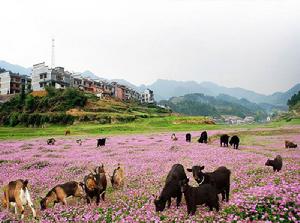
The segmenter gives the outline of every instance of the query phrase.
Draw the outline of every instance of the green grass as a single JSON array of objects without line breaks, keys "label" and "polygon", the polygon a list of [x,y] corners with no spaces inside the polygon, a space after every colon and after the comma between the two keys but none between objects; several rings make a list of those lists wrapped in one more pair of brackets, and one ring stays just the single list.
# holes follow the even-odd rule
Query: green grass
[{"label": "green grass", "polygon": [[66,129],[70,129],[72,135],[99,135],[97,136],[106,135],[129,134],[144,133],[171,132],[186,131],[195,131],[219,129],[252,129],[261,127],[262,128],[274,128],[292,125],[300,125],[300,119],[296,119],[289,122],[282,121],[265,124],[242,125],[238,126],[232,126],[221,124],[213,125],[200,123],[205,119],[203,117],[173,116],[169,116],[167,117],[163,117],[139,119],[133,122],[128,123],[108,124],[81,123],[68,126],[52,125],[42,128],[28,128],[19,126],[15,127],[0,127],[0,140],[9,139],[20,139],[42,137],[63,136]]}]

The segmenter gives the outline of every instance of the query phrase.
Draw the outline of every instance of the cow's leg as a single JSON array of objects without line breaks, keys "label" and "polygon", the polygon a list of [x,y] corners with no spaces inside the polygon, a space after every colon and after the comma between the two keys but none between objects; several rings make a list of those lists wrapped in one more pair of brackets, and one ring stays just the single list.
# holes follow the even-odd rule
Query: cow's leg
[{"label": "cow's leg", "polygon": [[230,201],[229,200],[229,198],[230,186],[229,182],[225,189],[226,195],[226,202]]},{"label": "cow's leg", "polygon": [[217,212],[219,211],[219,203],[218,200],[215,207]]},{"label": "cow's leg", "polygon": [[191,207],[188,203],[187,208],[187,212],[189,216],[191,213]]},{"label": "cow's leg", "polygon": [[225,193],[226,193],[224,189],[221,193],[222,195],[222,201],[226,200],[225,199]]},{"label": "cow's leg", "polygon": [[34,218],[36,218],[36,212],[34,208],[33,202],[32,201],[28,190],[26,190],[25,194],[27,201],[28,204],[31,209],[32,213]]},{"label": "cow's leg", "polygon": [[91,200],[90,196],[86,196],[87,205],[88,204],[92,203],[91,202]]},{"label": "cow's leg", "polygon": [[99,205],[100,201],[100,194],[97,194],[96,199],[96,204]]},{"label": "cow's leg", "polygon": [[67,205],[67,202],[65,197],[60,201],[64,204],[62,205]]},{"label": "cow's leg", "polygon": [[191,210],[191,215],[195,215],[196,209],[196,205],[192,205]]},{"label": "cow's leg", "polygon": [[16,198],[16,204],[20,213],[21,213],[21,219],[25,218],[24,217],[24,208],[20,199],[19,196]]},{"label": "cow's leg", "polygon": [[103,201],[105,201],[105,192],[103,192],[101,196]]},{"label": "cow's leg", "polygon": [[169,209],[171,205],[171,199],[170,197],[167,201],[167,205]]},{"label": "cow's leg", "polygon": [[4,192],[4,198],[3,199],[4,203],[3,201],[3,206],[7,208],[8,210],[10,205],[9,198],[9,196],[8,191],[6,192]]},{"label": "cow's leg", "polygon": [[8,205],[11,205],[14,209],[14,213],[17,214],[18,212],[17,211],[17,207],[15,202],[12,202]]},{"label": "cow's leg", "polygon": [[178,195],[176,201],[177,208],[178,208],[181,202],[182,198],[182,194],[180,193],[179,197]]}]

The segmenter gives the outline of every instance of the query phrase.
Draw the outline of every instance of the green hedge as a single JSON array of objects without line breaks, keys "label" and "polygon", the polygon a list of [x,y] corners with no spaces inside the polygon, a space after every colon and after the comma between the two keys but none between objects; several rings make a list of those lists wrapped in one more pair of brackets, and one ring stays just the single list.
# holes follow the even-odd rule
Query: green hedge
[{"label": "green hedge", "polygon": [[30,126],[34,127],[38,127],[43,125],[47,123],[60,124],[71,124],[75,121],[75,117],[64,113],[44,113],[46,114],[40,113],[30,113],[32,114],[24,113],[14,112],[10,114],[0,114],[1,115],[0,124],[13,127],[13,126],[20,125]]}]

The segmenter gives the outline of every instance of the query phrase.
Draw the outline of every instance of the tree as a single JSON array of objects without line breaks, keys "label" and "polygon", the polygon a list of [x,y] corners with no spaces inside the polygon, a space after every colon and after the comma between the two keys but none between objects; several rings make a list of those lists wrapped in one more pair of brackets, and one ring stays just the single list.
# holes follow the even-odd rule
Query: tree
[{"label": "tree", "polygon": [[290,109],[294,106],[299,102],[300,102],[300,91],[298,91],[298,93],[293,95],[288,101],[287,104],[288,105]]},{"label": "tree", "polygon": [[25,85],[23,84],[22,83],[21,88],[20,101],[23,105],[24,104],[26,96],[25,89]]}]

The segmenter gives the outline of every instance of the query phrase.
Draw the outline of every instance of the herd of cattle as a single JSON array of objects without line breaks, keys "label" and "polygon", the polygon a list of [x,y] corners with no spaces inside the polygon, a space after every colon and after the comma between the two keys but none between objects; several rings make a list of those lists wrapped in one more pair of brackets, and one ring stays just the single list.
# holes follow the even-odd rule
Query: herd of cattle
[{"label": "herd of cattle", "polygon": [[[97,167],[84,177],[83,182],[72,181],[57,185],[48,192],[45,197],[41,199],[40,204],[41,210],[45,210],[52,203],[54,206],[57,203],[67,204],[66,198],[71,196],[76,197],[85,197],[88,204],[91,203],[92,199],[96,197],[96,204],[100,204],[100,197],[104,202],[105,198],[105,194],[107,186],[107,179],[106,174],[103,163],[101,166]],[[24,217],[24,205],[28,204],[32,211],[34,219],[36,216],[36,212],[34,208],[33,203],[30,196],[28,188],[28,180],[17,179],[19,180],[9,182],[3,189],[4,192],[2,200],[3,206],[9,210],[10,205],[15,208],[15,215],[19,211],[21,214],[21,219],[25,218]],[[114,189],[121,189],[124,185],[124,181],[125,175],[124,168],[120,164],[114,169],[112,177],[110,176],[111,183]]]},{"label": "herd of cattle", "polygon": [[[195,180],[198,184],[197,188],[189,185],[189,179],[186,174],[183,165],[179,164],[174,164],[168,174],[163,188],[159,196],[154,199],[155,211],[163,211],[167,205],[169,208],[171,204],[171,198],[176,198],[177,207],[179,206],[183,195],[185,199],[187,208],[187,214],[195,215],[197,205],[205,204],[212,211],[214,207],[219,212],[219,201],[218,194],[222,194],[222,200],[229,201],[230,185],[230,179],[231,171],[225,166],[218,167],[214,172],[203,172],[205,166],[194,166],[186,170],[192,173]],[[107,179],[103,164],[97,167],[84,177],[83,182],[72,181],[62,184],[57,185],[48,192],[45,197],[41,199],[40,204],[41,210],[45,210],[52,203],[55,205],[57,203],[67,204],[66,198],[71,196],[78,197],[85,197],[88,204],[91,203],[92,199],[96,197],[96,204],[100,204],[100,199],[105,200],[105,194],[107,186]],[[17,179],[19,180],[9,182],[3,189],[4,193],[2,200],[3,206],[9,210],[10,205],[15,208],[15,215],[19,211],[23,220],[24,216],[24,205],[28,204],[32,211],[34,217],[36,218],[36,212],[28,190],[28,180]],[[114,189],[120,189],[124,187],[125,170],[120,164],[114,170],[112,176],[108,176]],[[238,149],[240,141],[239,137],[235,135],[230,138],[227,134],[220,135],[220,146],[228,147],[228,142],[234,149]],[[274,171],[280,171],[283,163],[281,155],[277,155],[274,160],[267,160],[265,166],[272,166]],[[197,141],[200,143],[208,143],[208,136],[206,131],[201,133],[200,137]],[[285,141],[285,148],[296,148],[297,144],[289,141]],[[106,138],[101,138],[97,140],[97,147],[101,146],[105,146]],[[47,145],[54,145],[56,141],[53,137],[47,140]],[[191,142],[192,137],[190,133],[186,133],[186,142]],[[179,139],[172,133],[171,140],[176,141]],[[76,143],[82,146],[82,140],[77,138]],[[66,135],[71,134],[67,130]]]}]

